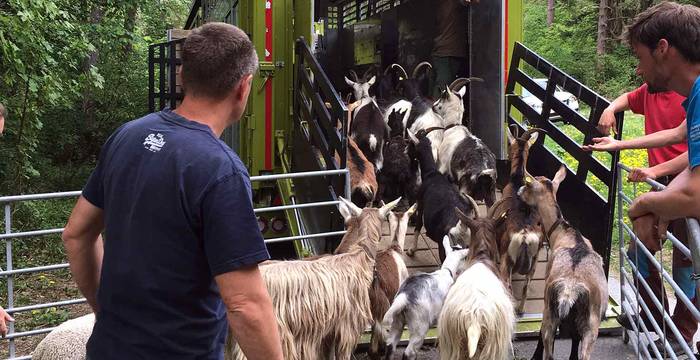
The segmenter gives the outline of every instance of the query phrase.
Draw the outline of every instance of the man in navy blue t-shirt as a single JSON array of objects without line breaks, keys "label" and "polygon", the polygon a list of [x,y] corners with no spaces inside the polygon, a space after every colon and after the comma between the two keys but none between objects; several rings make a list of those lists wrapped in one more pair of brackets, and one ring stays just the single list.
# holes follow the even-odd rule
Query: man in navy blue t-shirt
[{"label": "man in navy blue t-shirt", "polygon": [[248,359],[282,359],[280,340],[271,302],[256,264],[269,258],[253,212],[251,187],[247,171],[238,156],[218,138],[225,128],[239,120],[245,108],[257,62],[256,50],[244,32],[229,24],[211,23],[194,30],[184,43],[182,76],[185,98],[176,111],[164,110],[124,124],[112,134],[102,148],[97,166],[91,175],[66,226],[63,237],[73,275],[81,291],[96,314],[96,323],[86,348],[89,359],[223,359],[223,347],[229,326]]}]

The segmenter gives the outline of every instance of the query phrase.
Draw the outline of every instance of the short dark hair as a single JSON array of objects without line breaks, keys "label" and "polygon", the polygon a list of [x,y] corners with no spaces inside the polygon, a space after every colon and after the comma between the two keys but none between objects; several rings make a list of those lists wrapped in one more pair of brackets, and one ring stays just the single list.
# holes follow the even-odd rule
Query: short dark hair
[{"label": "short dark hair", "polygon": [[182,52],[182,80],[185,93],[220,100],[245,76],[257,72],[258,58],[254,47],[248,36],[240,29],[232,25],[224,23],[208,23],[192,31],[185,40]]},{"label": "short dark hair", "polygon": [[672,2],[662,2],[642,12],[635,18],[633,23],[627,28],[626,37],[630,45],[637,44],[642,44],[654,50],[661,39],[666,39],[670,45],[676,48],[686,60],[695,63],[700,62],[700,8],[692,5],[684,5]]},{"label": "short dark hair", "polygon": [[0,104],[0,117],[7,117],[7,110],[5,106],[1,103]]}]

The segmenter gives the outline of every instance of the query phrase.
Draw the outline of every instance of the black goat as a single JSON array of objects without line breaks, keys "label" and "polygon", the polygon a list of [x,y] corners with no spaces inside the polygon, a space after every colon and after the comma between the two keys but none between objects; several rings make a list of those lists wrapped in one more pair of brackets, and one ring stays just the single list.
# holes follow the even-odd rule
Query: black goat
[{"label": "black goat", "polygon": [[[440,244],[444,236],[448,236],[452,241],[467,247],[470,241],[470,232],[465,225],[461,225],[455,209],[459,209],[465,214],[478,214],[478,207],[474,200],[467,195],[462,196],[457,189],[446,177],[438,171],[436,163],[433,157],[431,144],[424,132],[420,132],[415,136],[410,129],[406,131],[415,147],[420,166],[422,181],[418,194],[418,202],[414,241],[407,251],[409,257],[414,254],[421,229],[425,224],[426,233],[430,239]],[[445,259],[445,251],[439,246],[439,252],[441,261]]]},{"label": "black goat", "polygon": [[404,131],[401,120],[405,114],[396,111],[389,115],[390,139],[384,146],[384,162],[382,170],[378,172],[377,179],[379,187],[378,199],[388,201],[397,197],[401,197],[407,200],[409,204],[415,203],[417,191],[418,162],[409,153],[409,142],[403,137]]}]

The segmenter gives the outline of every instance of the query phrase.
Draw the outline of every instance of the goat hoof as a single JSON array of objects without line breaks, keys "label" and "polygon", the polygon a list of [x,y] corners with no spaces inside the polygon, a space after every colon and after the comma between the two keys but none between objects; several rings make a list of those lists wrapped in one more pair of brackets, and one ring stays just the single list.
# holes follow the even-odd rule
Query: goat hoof
[{"label": "goat hoof", "polygon": [[408,249],[407,248],[406,253],[409,257],[413,257],[415,252],[415,249]]}]

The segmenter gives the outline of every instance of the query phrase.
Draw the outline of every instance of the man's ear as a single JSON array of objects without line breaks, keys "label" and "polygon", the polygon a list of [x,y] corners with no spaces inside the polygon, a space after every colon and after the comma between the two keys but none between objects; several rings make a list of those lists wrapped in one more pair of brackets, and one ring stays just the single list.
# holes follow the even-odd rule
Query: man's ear
[{"label": "man's ear", "polygon": [[240,102],[240,100],[247,101],[252,85],[253,74],[248,74],[241,79],[235,89],[236,93],[236,97]]}]

